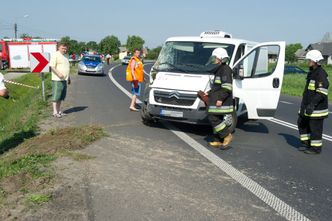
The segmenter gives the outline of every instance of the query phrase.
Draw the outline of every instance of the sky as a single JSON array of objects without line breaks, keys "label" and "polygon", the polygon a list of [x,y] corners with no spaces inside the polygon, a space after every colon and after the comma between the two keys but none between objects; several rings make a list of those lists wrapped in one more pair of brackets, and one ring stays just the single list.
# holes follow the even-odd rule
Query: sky
[{"label": "sky", "polygon": [[264,0],[168,0],[164,1],[152,0],[129,1],[117,0],[59,0],[55,1],[45,0],[13,0],[9,1],[1,0],[0,27],[0,37],[14,37],[14,22],[18,27],[18,35],[25,33],[31,35],[58,39],[65,35],[79,41],[99,41],[108,35],[116,35],[123,45],[129,35],[139,35],[145,40],[145,46],[152,48],[162,45],[168,37],[177,36],[198,36],[201,32],[211,30],[221,30],[232,34],[234,38],[239,38],[258,42],[273,41],[286,41],[287,44],[300,43],[305,47],[309,44],[320,41],[326,32],[332,32],[332,0],[318,0],[314,1],[304,0]]}]

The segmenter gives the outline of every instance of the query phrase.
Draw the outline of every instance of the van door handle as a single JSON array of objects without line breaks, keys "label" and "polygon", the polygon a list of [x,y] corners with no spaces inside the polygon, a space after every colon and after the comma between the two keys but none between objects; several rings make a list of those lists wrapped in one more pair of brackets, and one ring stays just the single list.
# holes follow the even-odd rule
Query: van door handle
[{"label": "van door handle", "polygon": [[279,88],[280,82],[279,78],[274,78],[273,81],[273,88]]}]

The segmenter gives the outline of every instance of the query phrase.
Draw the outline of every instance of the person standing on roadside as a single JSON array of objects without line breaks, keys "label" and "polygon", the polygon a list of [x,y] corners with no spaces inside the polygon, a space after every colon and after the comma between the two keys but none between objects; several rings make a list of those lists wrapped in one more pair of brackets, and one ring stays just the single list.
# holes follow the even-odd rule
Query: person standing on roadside
[{"label": "person standing on roadside", "polygon": [[70,84],[70,78],[69,74],[70,70],[70,66],[69,61],[65,55],[68,49],[67,45],[64,43],[59,43],[57,47],[57,51],[51,56],[50,65],[52,73],[52,90],[53,112],[53,116],[59,118],[63,116],[64,115],[61,111],[61,102],[65,100],[66,95],[67,91],[67,84]]},{"label": "person standing on roadside", "polygon": [[321,153],[322,149],[322,144],[323,123],[324,119],[328,117],[328,88],[329,86],[328,75],[325,70],[321,67],[320,63],[323,59],[321,52],[317,50],[311,50],[306,54],[306,58],[308,61],[309,68],[310,70],[307,76],[306,84],[304,90],[298,120],[298,128],[301,142],[304,146],[300,147],[299,150],[304,152],[308,154],[317,154]]},{"label": "person standing on roadside", "polygon": [[110,61],[112,56],[109,54],[107,54],[106,57],[107,65],[110,65]]},{"label": "person standing on roadside", "polygon": [[232,135],[231,127],[233,123],[232,114],[234,112],[232,90],[232,70],[227,64],[227,60],[229,60],[229,56],[227,52],[224,48],[217,48],[213,50],[211,58],[218,67],[215,69],[213,82],[211,86],[211,90],[205,95],[208,96],[208,118],[210,122],[213,129],[214,135],[214,139],[208,143],[210,147],[219,148],[225,150],[230,148],[230,144],[233,138]]},{"label": "person standing on roadside", "polygon": [[129,109],[132,111],[138,111],[137,107],[136,109],[136,104],[137,96],[140,96],[141,88],[141,84],[144,80],[144,75],[143,64],[139,58],[140,54],[141,53],[139,49],[135,49],[133,57],[130,60],[127,67],[126,72],[126,80],[130,82],[131,82],[132,92],[132,97]]},{"label": "person standing on roadside", "polygon": [[0,73],[0,97],[3,97],[8,99],[9,98],[9,94],[7,88],[5,86],[4,81],[4,77],[2,73]]}]

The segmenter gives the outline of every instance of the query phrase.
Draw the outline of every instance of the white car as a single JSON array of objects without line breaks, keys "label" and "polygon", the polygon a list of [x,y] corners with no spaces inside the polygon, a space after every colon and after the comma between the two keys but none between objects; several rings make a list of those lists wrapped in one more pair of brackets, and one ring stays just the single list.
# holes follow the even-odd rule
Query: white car
[{"label": "white car", "polygon": [[122,60],[122,64],[124,65],[128,64],[131,58],[130,56],[125,56]]},{"label": "white car", "polygon": [[255,42],[233,38],[230,34],[220,31],[203,32],[200,36],[186,37],[174,37],[167,39],[156,62],[152,68],[150,74],[150,82],[146,87],[144,94],[141,112],[141,116],[144,123],[148,124],[157,119],[161,119],[196,124],[208,124],[206,106],[197,96],[197,92],[200,90],[207,92],[210,88],[210,84],[213,79],[212,69],[216,67],[207,63],[213,50],[220,47],[226,49],[230,57],[229,65],[234,70],[233,83],[233,99],[236,112],[234,112],[234,121],[237,121],[237,117],[246,113],[249,119],[268,119],[273,117],[277,108],[283,78],[285,54],[285,42],[270,42],[259,44]]}]

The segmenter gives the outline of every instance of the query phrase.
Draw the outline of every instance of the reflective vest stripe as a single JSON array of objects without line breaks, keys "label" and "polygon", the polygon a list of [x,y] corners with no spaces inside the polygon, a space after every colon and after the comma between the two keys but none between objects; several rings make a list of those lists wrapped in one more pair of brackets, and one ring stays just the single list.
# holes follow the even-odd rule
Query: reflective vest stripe
[{"label": "reflective vest stripe", "polygon": [[328,89],[322,88],[317,88],[316,92],[321,93],[325,95],[328,95]]},{"label": "reflective vest stripe", "polygon": [[300,140],[303,141],[305,141],[310,139],[310,134],[301,134],[300,136]]},{"label": "reflective vest stripe", "polygon": [[227,125],[223,122],[221,122],[221,123],[216,126],[215,126],[213,130],[214,130],[214,133],[217,133],[223,130],[226,126]]},{"label": "reflective vest stripe", "polygon": [[217,84],[221,84],[221,78],[218,76],[216,76],[214,80],[214,83]]},{"label": "reflective vest stripe", "polygon": [[313,147],[321,147],[322,145],[322,140],[311,140],[310,145]]},{"label": "reflective vest stripe", "polygon": [[232,84],[228,83],[225,83],[221,85],[221,87],[227,89],[228,90],[232,90]]},{"label": "reflective vest stripe", "polygon": [[223,106],[219,107],[213,106],[209,106],[208,112],[211,113],[229,113],[233,112],[234,108],[233,110],[233,106]]},{"label": "reflective vest stripe", "polygon": [[310,90],[315,90],[315,84],[313,83],[309,83],[308,88]]},{"label": "reflective vest stripe", "polygon": [[313,111],[313,113],[309,115],[305,113],[305,116],[312,117],[321,117],[328,116],[328,109],[324,109],[326,110],[317,110]]}]

